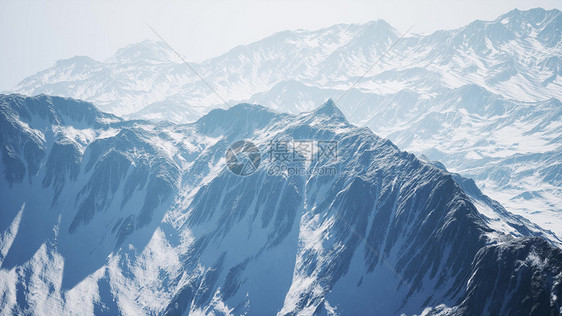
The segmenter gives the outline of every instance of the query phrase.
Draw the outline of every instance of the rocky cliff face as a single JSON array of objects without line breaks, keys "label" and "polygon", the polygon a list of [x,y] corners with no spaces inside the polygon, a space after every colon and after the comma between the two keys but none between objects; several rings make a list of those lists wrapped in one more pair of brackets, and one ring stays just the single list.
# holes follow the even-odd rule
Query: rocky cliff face
[{"label": "rocky cliff face", "polygon": [[[181,125],[124,120],[97,110],[90,103],[45,96],[31,98],[14,95],[0,97],[2,172],[0,179],[0,306],[3,313],[151,314],[213,313],[218,314],[449,314],[559,314],[562,251],[541,237],[540,228],[503,230],[493,227],[459,185],[456,176],[421,160],[368,131],[350,124],[331,100],[313,111],[296,115],[279,114],[260,106],[241,104],[227,110],[215,110],[194,123]],[[277,163],[268,157],[270,145],[278,139],[337,143],[337,156],[317,156],[313,159],[292,161],[290,167],[313,171],[308,173],[270,172]],[[229,145],[241,139],[253,142],[260,151],[263,159],[255,172],[245,177],[234,174],[226,167],[224,154]],[[322,167],[336,172],[321,173]]]}]

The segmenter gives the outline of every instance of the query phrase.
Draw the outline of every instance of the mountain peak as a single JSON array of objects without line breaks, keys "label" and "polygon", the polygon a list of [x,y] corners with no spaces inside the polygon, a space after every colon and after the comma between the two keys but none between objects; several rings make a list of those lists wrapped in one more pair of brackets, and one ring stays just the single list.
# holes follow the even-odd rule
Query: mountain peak
[{"label": "mountain peak", "polygon": [[496,20],[504,24],[517,31],[521,32],[530,26],[533,28],[537,28],[541,29],[552,23],[556,24],[557,22],[556,18],[560,16],[560,10],[556,9],[546,10],[542,8],[535,8],[523,11],[516,9],[514,9],[498,17]]},{"label": "mountain peak", "polygon": [[55,64],[55,67],[64,67],[80,65],[84,65],[96,63],[97,62],[93,59],[87,56],[75,56],[70,58],[58,60]]},{"label": "mountain peak", "polygon": [[384,20],[380,19],[379,20],[371,21],[364,24],[364,30],[363,34],[359,37],[361,41],[383,43],[387,44],[398,36],[397,30]]},{"label": "mountain peak", "polygon": [[41,94],[31,97],[19,94],[4,95],[0,93],[0,105],[10,106],[14,114],[20,120],[30,124],[34,116],[48,120],[49,124],[71,126],[83,126],[84,123],[95,128],[112,123],[116,123],[122,121],[119,117],[106,113],[100,111],[91,103],[70,98],[52,96]]},{"label": "mountain peak", "polygon": [[138,62],[159,63],[177,61],[177,57],[164,42],[150,40],[146,40],[141,42],[131,44],[119,49],[108,61],[111,62],[125,63],[132,62]]},{"label": "mountain peak", "polygon": [[393,28],[389,23],[382,19],[376,19],[378,20],[373,20],[366,23],[364,23],[368,26],[375,26],[382,27],[390,29],[394,29]]},{"label": "mountain peak", "polygon": [[512,17],[538,17],[542,19],[546,13],[549,16],[554,16],[558,14],[560,14],[560,10],[556,9],[547,10],[543,8],[538,7],[536,8],[532,8],[528,10],[520,10],[516,8],[502,15],[497,19],[500,20],[507,17],[507,18]]},{"label": "mountain peak", "polygon": [[277,114],[263,106],[255,104],[241,103],[234,106],[223,109],[221,108],[212,110],[195,122],[195,125],[199,126],[200,130],[206,133],[210,133],[225,129],[234,129],[241,131],[251,129],[260,128],[268,124],[271,120],[275,118]]},{"label": "mountain peak", "polygon": [[325,116],[331,119],[332,120],[342,121],[346,123],[347,123],[347,120],[345,116],[341,110],[337,107],[334,101],[330,98],[322,105],[317,108],[313,111],[314,116]]}]

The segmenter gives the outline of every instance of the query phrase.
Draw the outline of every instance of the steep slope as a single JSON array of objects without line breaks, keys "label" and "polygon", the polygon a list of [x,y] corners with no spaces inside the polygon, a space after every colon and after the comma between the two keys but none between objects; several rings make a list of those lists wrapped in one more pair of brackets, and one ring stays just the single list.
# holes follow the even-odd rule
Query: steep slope
[{"label": "steep slope", "polygon": [[[562,251],[523,227],[514,226],[511,235],[492,229],[450,173],[423,162],[367,130],[350,125],[340,110],[330,101],[311,112],[296,115],[278,114],[260,106],[241,104],[227,110],[214,110],[193,124],[180,125],[142,121],[124,121],[96,110],[91,104],[47,96],[31,98],[15,95],[1,97],[0,118],[3,175],[0,179],[1,215],[0,311],[6,314],[40,311],[55,314],[171,314],[199,313],[236,314],[352,314],[372,312],[379,314],[459,314],[490,313],[511,314],[518,311],[540,314],[560,312]],[[293,160],[283,172],[275,172],[279,162],[267,156],[272,142],[296,140],[318,142],[327,141],[337,144],[337,157],[320,155],[310,160]],[[226,169],[224,153],[229,145],[240,139],[250,140],[262,151],[262,162],[253,175],[239,176]],[[298,149],[296,157],[307,153]]]},{"label": "steep slope", "polygon": [[[517,237],[526,236],[539,236],[544,238],[559,246],[561,245],[561,241],[554,232],[545,229],[526,219],[525,217],[508,212],[501,204],[487,196],[478,188],[473,179],[466,178],[456,173],[452,173],[453,179],[471,199],[472,202],[477,209],[481,216],[488,225],[496,231],[500,231],[506,234],[510,234]],[[431,161],[426,157],[422,155],[421,159],[440,169],[448,171],[442,163],[435,161]],[[491,235],[492,239],[494,234]]]}]

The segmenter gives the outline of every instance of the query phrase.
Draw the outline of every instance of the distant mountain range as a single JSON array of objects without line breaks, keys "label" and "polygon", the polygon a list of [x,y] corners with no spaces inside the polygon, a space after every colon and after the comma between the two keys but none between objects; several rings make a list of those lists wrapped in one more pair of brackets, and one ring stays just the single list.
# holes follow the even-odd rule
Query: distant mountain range
[{"label": "distant mountain range", "polygon": [[[336,100],[397,41],[396,45],[337,105],[353,124],[368,127],[378,135],[389,138],[401,148],[442,162],[451,170],[473,179],[488,194],[510,210],[554,231],[562,239],[562,142],[562,78],[562,16],[559,10],[546,10],[538,8],[526,11],[513,10],[492,21],[475,21],[460,29],[439,31],[427,35],[409,34],[399,41],[401,34],[383,20],[362,24],[342,24],[315,31],[284,31],[249,45],[239,46],[222,55],[192,66],[232,105],[242,102],[262,104],[271,109],[294,114],[311,110],[329,98]],[[52,67],[23,80],[13,91],[29,95],[44,94],[72,97],[92,102],[101,109],[128,118],[167,120],[178,123],[195,121],[211,109],[227,106],[177,58],[163,42],[147,41],[126,46],[105,62],[85,57],[76,57],[58,62]]]},{"label": "distant mountain range", "polygon": [[[356,315],[421,315],[557,315],[562,307],[562,251],[553,234],[511,213],[480,192],[472,180],[446,171],[441,163],[423,161],[364,128],[353,126],[331,100],[311,111],[298,114],[278,113],[259,105],[239,104],[230,109],[215,109],[191,124],[122,119],[100,111],[90,103],[57,97],[42,96],[0,95],[0,145],[2,158],[0,190],[0,315],[24,314],[135,315],[143,314]],[[276,162],[266,156],[275,140],[303,140],[337,143],[337,156],[292,162],[294,168],[332,168],[338,172],[326,176],[320,173],[296,174],[269,172]],[[224,154],[229,145],[243,138],[257,145],[263,157],[255,173],[240,177],[227,169]]]},{"label": "distant mountain range", "polygon": [[[520,101],[542,101],[562,97],[560,57],[562,17],[559,10],[534,9],[529,11],[514,10],[491,22],[477,21],[457,30],[437,31],[428,35],[407,34],[356,87],[358,91],[386,95],[409,90],[431,97],[442,88],[459,88],[465,85],[476,84],[492,93]],[[249,45],[239,46],[222,55],[192,66],[227,100],[246,100],[271,90],[275,85],[293,81],[320,88],[344,90],[376,62],[401,35],[383,20],[363,24],[342,24],[315,31],[284,31]],[[165,104],[172,112],[189,107],[194,109],[183,116],[175,117],[178,121],[193,120],[191,111],[199,116],[207,112],[209,107],[224,106],[214,93],[183,65],[163,42],[145,41],[122,48],[112,57],[102,62],[86,57],[76,57],[58,62],[52,67],[23,80],[14,90],[27,95],[45,94],[66,96],[93,102],[103,110],[120,115],[133,115],[141,109],[144,116],[165,117],[161,104]],[[314,105],[305,100],[278,110],[307,109]],[[278,107],[273,101],[266,98],[263,103],[269,106]],[[351,107],[343,100],[342,108]]]}]

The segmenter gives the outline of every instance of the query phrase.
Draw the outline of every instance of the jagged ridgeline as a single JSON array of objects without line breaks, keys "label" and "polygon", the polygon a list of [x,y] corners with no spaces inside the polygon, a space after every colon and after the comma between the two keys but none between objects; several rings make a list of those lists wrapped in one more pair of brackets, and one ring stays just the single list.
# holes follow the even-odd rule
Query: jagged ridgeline
[{"label": "jagged ridgeline", "polygon": [[[215,109],[192,124],[124,120],[96,109],[91,103],[49,96],[1,95],[0,100],[0,145],[2,158],[0,184],[0,310],[2,314],[188,314],[342,314],[516,315],[559,315],[561,306],[562,251],[542,236],[547,233],[534,226],[529,228],[488,199],[469,181],[417,158],[367,130],[350,124],[331,100],[310,112],[292,115],[277,113],[258,105],[240,104],[228,110]],[[315,162],[338,170],[335,174],[271,174],[267,151],[274,138],[337,142],[337,160]],[[224,154],[230,144],[243,139],[253,142],[264,156],[256,172],[240,177],[227,169]],[[475,201],[492,205],[510,229],[504,231],[474,206]]]}]

